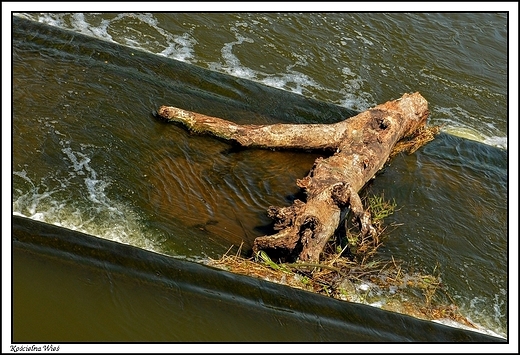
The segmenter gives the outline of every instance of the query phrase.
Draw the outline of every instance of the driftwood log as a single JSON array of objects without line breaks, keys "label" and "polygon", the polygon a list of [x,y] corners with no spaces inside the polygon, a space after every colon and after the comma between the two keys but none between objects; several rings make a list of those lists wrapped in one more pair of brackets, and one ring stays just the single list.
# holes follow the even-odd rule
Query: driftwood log
[{"label": "driftwood log", "polygon": [[167,120],[181,123],[191,130],[200,133],[208,133],[227,140],[235,141],[246,147],[317,149],[334,151],[332,156],[325,158],[318,158],[307,176],[295,183],[306,192],[306,201],[295,200],[292,206],[284,207],[269,207],[268,215],[275,220],[275,230],[280,231],[274,235],[258,237],[254,240],[253,251],[265,250],[276,254],[290,256],[301,261],[317,262],[327,242],[339,226],[342,209],[349,207],[357,220],[362,234],[368,236],[375,232],[370,220],[370,213],[364,209],[358,193],[363,187],[386,163],[395,144],[425,125],[429,113],[427,101],[418,93],[404,94],[400,99],[384,103],[338,123],[330,124],[283,124],[261,125],[239,125],[229,121],[168,106],[159,107],[158,115]]}]

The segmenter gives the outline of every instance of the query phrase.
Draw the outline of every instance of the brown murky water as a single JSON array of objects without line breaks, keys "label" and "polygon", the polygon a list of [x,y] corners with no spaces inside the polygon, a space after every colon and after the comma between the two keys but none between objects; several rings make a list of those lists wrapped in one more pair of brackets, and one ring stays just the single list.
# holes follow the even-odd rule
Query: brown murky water
[{"label": "brown murky water", "polygon": [[[400,210],[387,221],[401,223],[381,252],[383,258],[397,257],[412,267],[429,273],[438,264],[444,284],[469,318],[500,335],[507,335],[507,227],[508,171],[506,98],[504,16],[487,14],[459,18],[396,14],[380,20],[357,14],[345,17],[337,15],[218,14],[210,18],[202,14],[162,14],[146,16],[102,15],[75,16],[63,14],[41,17],[63,21],[57,26],[75,29],[72,33],[15,18],[13,29],[13,213],[164,254],[194,260],[220,256],[231,246],[244,242],[245,254],[256,236],[270,233],[270,222],[265,213],[270,205],[289,205],[299,192],[294,182],[305,175],[319,153],[239,149],[214,138],[192,135],[180,127],[155,120],[152,112],[164,103],[244,123],[301,122],[336,122],[359,110],[401,95],[403,91],[419,91],[430,101],[433,123],[447,123],[451,130],[480,136],[481,143],[445,133],[412,156],[398,156],[364,192],[395,198]],[[77,33],[104,27],[113,44]],[[26,273],[41,264],[22,255],[17,263]],[[453,47],[433,46],[442,31],[451,34]],[[64,292],[48,278],[46,294]],[[311,40],[308,30],[324,23],[328,25]],[[28,304],[37,300],[35,293],[19,296]],[[132,40],[152,54],[127,47]],[[477,34],[494,32],[494,42]],[[297,22],[301,29],[297,36],[289,28]],[[357,30],[360,21],[369,25],[362,33]],[[47,274],[42,268],[42,278],[51,277],[53,265]],[[462,99],[454,104],[455,93],[463,93]],[[408,26],[408,35],[403,34],[400,24]],[[81,311],[79,302],[68,311]],[[399,42],[398,36],[405,36],[407,43]],[[358,50],[346,49],[355,42]],[[416,46],[419,35],[424,46]],[[42,320],[34,316],[34,327]],[[306,50],[298,51],[305,40]],[[186,60],[178,62],[164,56]]]}]

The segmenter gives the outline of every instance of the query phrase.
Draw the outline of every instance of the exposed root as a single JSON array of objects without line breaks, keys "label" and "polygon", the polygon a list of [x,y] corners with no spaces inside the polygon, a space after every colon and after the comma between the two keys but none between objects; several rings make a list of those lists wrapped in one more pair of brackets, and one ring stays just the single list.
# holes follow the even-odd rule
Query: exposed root
[{"label": "exposed root", "polygon": [[355,226],[346,229],[345,236],[327,244],[320,263],[274,263],[265,252],[259,251],[254,257],[248,258],[240,257],[242,244],[235,255],[229,255],[230,250],[218,260],[209,259],[208,265],[239,274],[255,277],[347,301],[376,305],[383,309],[401,313],[428,320],[449,319],[470,327],[477,327],[460,314],[452,299],[444,290],[436,266],[431,274],[408,272],[398,260],[376,260],[377,250],[382,244],[387,235],[387,227],[383,225],[383,219],[393,213],[396,207],[395,202],[385,201],[384,195],[367,198],[376,232],[374,236],[364,238]]},{"label": "exposed root", "polygon": [[434,139],[435,137],[440,131],[442,127],[441,125],[427,127],[424,126],[415,131],[412,136],[397,142],[390,154],[389,158],[391,158],[402,152],[406,152],[410,154],[414,153],[418,149]]}]

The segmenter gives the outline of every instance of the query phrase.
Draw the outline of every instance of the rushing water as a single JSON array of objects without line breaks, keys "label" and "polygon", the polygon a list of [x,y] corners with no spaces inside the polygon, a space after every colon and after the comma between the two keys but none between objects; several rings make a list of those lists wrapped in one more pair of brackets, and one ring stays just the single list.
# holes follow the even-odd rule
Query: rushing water
[{"label": "rushing water", "polygon": [[226,142],[190,134],[180,127],[155,120],[152,113],[163,103],[243,123],[310,122],[336,122],[372,106],[401,96],[403,92],[419,91],[430,102],[430,124],[444,124],[441,136],[411,156],[397,156],[366,190],[395,200],[401,209],[386,222],[403,223],[385,244],[382,257],[404,259],[410,267],[426,272],[439,268],[444,285],[467,317],[498,335],[508,336],[508,156],[507,15],[502,13],[448,14],[219,13],[127,14],[16,14],[13,25],[13,213],[165,254],[195,260],[218,256],[243,241],[246,253],[255,237],[272,232],[265,211],[271,205],[288,205],[298,192],[295,181],[306,174],[319,153],[235,149]]}]

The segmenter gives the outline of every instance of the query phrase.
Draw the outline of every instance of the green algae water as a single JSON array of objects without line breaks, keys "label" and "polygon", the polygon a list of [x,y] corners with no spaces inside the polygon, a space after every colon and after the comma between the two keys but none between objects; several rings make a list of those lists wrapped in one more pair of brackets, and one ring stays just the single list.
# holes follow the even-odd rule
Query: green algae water
[{"label": "green algae water", "polygon": [[[430,124],[443,124],[443,132],[432,142],[412,155],[398,155],[364,191],[394,199],[400,209],[388,221],[403,224],[389,235],[380,257],[404,260],[410,268],[426,273],[438,268],[443,284],[460,308],[462,314],[491,334],[508,337],[508,284],[507,15],[499,13],[451,14],[294,14],[284,13],[54,14],[29,13],[13,16],[13,121],[12,210],[16,214],[158,253],[198,262],[223,255],[230,246],[244,244],[244,252],[250,250],[255,237],[271,233],[267,207],[289,205],[299,192],[295,180],[306,175],[319,153],[237,149],[215,138],[192,135],[181,127],[157,121],[152,114],[160,105],[170,105],[242,123],[332,123],[411,91],[419,91],[430,103]],[[70,334],[70,339],[93,339],[110,331],[108,325],[98,334]],[[25,268],[38,267],[38,262],[19,257]],[[31,294],[18,295],[28,304],[34,301]]]}]

